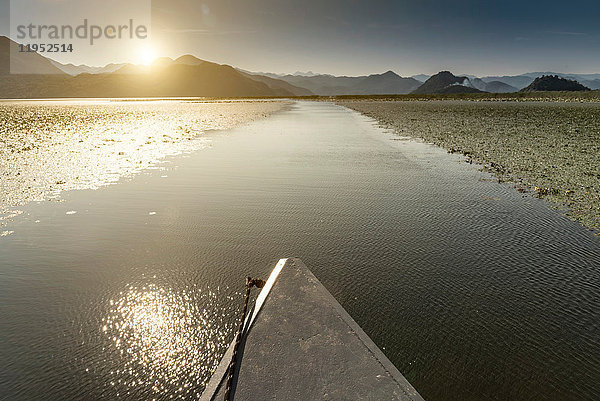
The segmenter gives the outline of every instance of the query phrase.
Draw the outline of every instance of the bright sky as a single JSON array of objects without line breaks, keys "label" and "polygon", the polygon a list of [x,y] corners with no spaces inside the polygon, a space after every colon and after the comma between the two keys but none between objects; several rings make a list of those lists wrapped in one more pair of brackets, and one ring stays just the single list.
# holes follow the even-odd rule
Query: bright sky
[{"label": "bright sky", "polygon": [[[506,0],[502,1],[428,0],[369,1],[313,0],[218,0],[212,1],[184,0],[152,0],[152,45],[124,43],[90,47],[75,54],[56,57],[59,61],[101,65],[111,62],[138,62],[152,58],[153,54],[174,57],[185,54],[254,71],[277,72],[313,71],[338,75],[361,75],[392,70],[404,76],[422,73],[429,74],[447,69],[454,72],[478,75],[515,74],[531,71],[550,71],[579,73],[600,72],[600,2],[575,0],[568,2],[551,0],[543,2]],[[0,34],[9,35],[8,0],[0,0]],[[42,4],[54,3],[59,8],[79,0],[35,0]],[[122,7],[111,7],[115,20],[129,19]],[[99,6],[85,13],[93,16]],[[107,2],[98,0],[97,6]]]}]

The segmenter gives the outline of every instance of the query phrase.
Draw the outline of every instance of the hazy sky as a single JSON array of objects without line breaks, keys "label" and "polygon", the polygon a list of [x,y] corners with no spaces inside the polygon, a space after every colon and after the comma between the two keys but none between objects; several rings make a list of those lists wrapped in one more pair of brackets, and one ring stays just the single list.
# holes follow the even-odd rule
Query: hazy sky
[{"label": "hazy sky", "polygon": [[[173,57],[188,53],[207,60],[228,64],[254,71],[289,72],[310,70],[323,73],[354,75],[376,73],[392,70],[404,76],[421,73],[430,74],[444,69],[476,75],[513,74],[531,71],[551,71],[580,73],[600,71],[600,1],[478,1],[406,0],[402,1],[270,0],[152,0],[152,46],[157,54]],[[64,55],[61,61],[85,62],[96,65],[112,62],[140,61],[136,51],[90,51],[71,61]],[[0,34],[9,34],[8,0],[0,0],[1,13]],[[38,0],[42,3],[64,4],[74,0]]]}]

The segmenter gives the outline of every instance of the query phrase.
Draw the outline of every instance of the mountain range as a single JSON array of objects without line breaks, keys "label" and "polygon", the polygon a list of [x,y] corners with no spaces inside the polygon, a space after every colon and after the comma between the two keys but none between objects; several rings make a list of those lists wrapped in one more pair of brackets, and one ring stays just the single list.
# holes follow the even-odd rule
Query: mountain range
[{"label": "mountain range", "polygon": [[448,71],[443,71],[430,77],[419,87],[411,93],[416,94],[438,94],[461,93],[478,93],[482,92],[499,93],[506,93],[517,92],[519,89],[500,81],[491,81],[487,82],[482,79],[476,77],[460,76],[456,76]]},{"label": "mountain range", "polygon": [[92,67],[85,65],[63,64],[34,52],[19,52],[19,45],[6,37],[0,35],[0,98],[96,97],[283,97],[321,95],[327,96],[342,95],[378,95],[444,93],[469,93],[486,92],[501,93],[516,92],[533,83],[536,78],[549,75],[576,81],[591,89],[600,89],[600,74],[568,74],[535,72],[512,76],[488,76],[479,78],[471,75],[456,76],[446,70],[432,76],[421,74],[410,77],[403,77],[391,71],[365,76],[337,76],[310,72],[289,74],[257,73],[203,60],[191,55],[182,56],[176,59],[165,57],[157,59],[149,66],[126,64],[111,64],[101,67]]},{"label": "mountain range", "polygon": [[93,67],[85,65],[63,64],[53,60],[51,60],[51,63],[65,73],[74,76],[84,73],[89,74],[98,74],[111,73],[116,71],[120,69],[126,65],[125,63],[115,64],[111,63],[103,67]]},{"label": "mountain range", "polygon": [[566,79],[574,80],[587,87],[593,90],[600,89],[600,74],[575,74],[551,72],[532,72],[514,76],[492,76],[484,77],[481,79],[487,82],[494,81],[499,81],[515,87],[520,90],[528,86],[537,78],[544,76],[557,76]]},{"label": "mountain range", "polygon": [[[495,85],[499,82],[509,86],[504,89],[511,89],[515,92],[528,86],[537,78],[544,76],[553,75],[563,78],[577,81],[583,85],[588,87],[593,90],[600,89],[600,74],[578,74],[568,73],[546,72],[531,72],[522,74],[510,76],[486,76],[479,78],[475,76],[466,74],[460,74],[469,78],[474,85],[477,85],[478,80],[493,84],[486,89],[478,86],[478,89],[489,92],[494,92],[501,93],[505,91],[496,91]],[[429,75],[420,74],[411,76],[423,82],[429,78]]]},{"label": "mountain range", "polygon": [[19,52],[19,45],[6,37],[0,37],[0,98],[95,97],[273,97],[284,97],[311,94],[306,89],[295,87],[286,82],[266,77],[244,74],[227,65],[222,65],[202,60],[190,55],[183,56],[176,59],[164,58],[158,59],[150,66],[138,66],[130,64],[116,64],[98,69],[85,66],[64,65],[33,52]]},{"label": "mountain range", "polygon": [[375,74],[367,76],[350,77],[348,76],[335,76],[322,74],[309,76],[295,75],[288,75],[278,76],[278,79],[285,81],[296,86],[305,88],[317,95],[331,96],[336,95],[365,95],[388,94],[407,94],[419,87],[421,82],[413,78],[408,78],[402,77],[392,71],[388,71],[382,74]]}]

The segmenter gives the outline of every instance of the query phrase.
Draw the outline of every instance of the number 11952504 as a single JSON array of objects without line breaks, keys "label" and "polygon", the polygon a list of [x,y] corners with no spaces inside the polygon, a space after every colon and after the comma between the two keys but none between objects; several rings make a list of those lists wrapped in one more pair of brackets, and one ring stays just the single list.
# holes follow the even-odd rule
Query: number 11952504
[{"label": "number 11952504", "polygon": [[28,44],[26,45],[20,44],[19,47],[20,52],[46,52],[50,53],[53,52],[57,53],[60,52],[64,53],[73,51],[73,44]]}]

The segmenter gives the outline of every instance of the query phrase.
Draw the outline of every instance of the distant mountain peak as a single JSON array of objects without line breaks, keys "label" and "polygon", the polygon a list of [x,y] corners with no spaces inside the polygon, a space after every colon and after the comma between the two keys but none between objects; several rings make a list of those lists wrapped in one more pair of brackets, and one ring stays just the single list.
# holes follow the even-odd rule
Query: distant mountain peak
[{"label": "distant mountain peak", "polygon": [[531,84],[520,91],[524,92],[551,91],[588,91],[591,89],[574,80],[562,78],[557,75],[543,75],[543,76],[535,78]]},{"label": "distant mountain peak", "polygon": [[174,62],[180,64],[195,65],[199,65],[205,63],[205,61],[198,58],[192,55],[188,54],[189,55],[185,55],[181,56],[174,60]]},{"label": "distant mountain peak", "polygon": [[450,93],[473,93],[482,92],[473,85],[468,77],[464,76],[456,76],[448,71],[440,71],[440,72],[432,76],[428,79],[419,87],[411,93],[418,94],[427,94]]},{"label": "distant mountain peak", "polygon": [[9,38],[5,36],[0,36],[0,75],[13,74],[37,74],[64,75],[65,73],[59,68],[53,64],[51,60],[35,52],[21,52],[19,48],[19,44],[13,41]]}]

